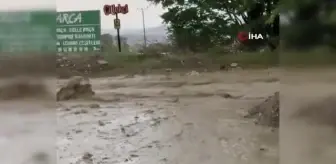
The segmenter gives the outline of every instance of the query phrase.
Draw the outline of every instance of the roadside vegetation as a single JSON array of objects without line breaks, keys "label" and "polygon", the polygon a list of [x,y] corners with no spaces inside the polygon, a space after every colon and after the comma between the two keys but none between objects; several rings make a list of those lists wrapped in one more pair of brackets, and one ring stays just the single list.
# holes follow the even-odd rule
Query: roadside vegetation
[{"label": "roadside vegetation", "polygon": [[[273,0],[264,2],[260,0],[254,1],[222,1],[206,0],[200,1],[196,0],[187,2],[183,1],[147,0],[155,4],[163,6],[166,10],[162,17],[168,29],[167,35],[169,39],[169,43],[154,43],[135,49],[127,44],[127,38],[121,37],[122,53],[117,52],[116,37],[109,34],[102,34],[102,52],[93,55],[109,64],[102,66],[91,62],[99,59],[81,55],[81,60],[85,61],[74,64],[69,62],[73,70],[73,65],[81,68],[75,68],[77,73],[87,73],[98,72],[110,75],[124,73],[144,73],[171,70],[185,70],[212,71],[225,70],[233,64],[245,69],[251,69],[277,67],[330,67],[336,63],[335,45],[336,12],[333,1],[308,1],[302,0],[293,2],[288,0],[279,1]],[[247,31],[255,33],[261,33],[265,36],[264,40],[241,43],[237,41],[237,35],[239,31]],[[66,72],[66,68],[62,67],[60,72]],[[284,20],[280,22],[280,13]]]},{"label": "roadside vegetation", "polygon": [[[148,0],[158,5],[162,5],[168,11],[161,16],[168,28],[169,43],[165,44],[156,43],[148,45],[136,52],[128,52],[124,49],[122,53],[118,53],[116,47],[104,52],[104,57],[110,64],[110,68],[117,69],[128,69],[132,70],[153,69],[151,70],[169,68],[180,69],[184,69],[217,70],[224,65],[229,65],[232,63],[236,63],[243,68],[291,67],[297,67],[330,66],[336,64],[336,48],[335,33],[333,29],[336,29],[336,10],[330,6],[336,5],[329,1],[305,1],[303,0],[294,2],[285,0],[279,2],[275,0],[265,2],[260,0],[254,1],[217,1],[211,0],[182,2],[182,1]],[[261,33],[268,36],[264,41],[242,44],[237,44],[237,33],[242,30]],[[104,43],[104,45],[112,45],[113,36],[110,36],[110,41]],[[280,26],[280,19],[279,14],[285,17]],[[122,45],[126,45],[127,39],[123,39],[124,41]]]}]

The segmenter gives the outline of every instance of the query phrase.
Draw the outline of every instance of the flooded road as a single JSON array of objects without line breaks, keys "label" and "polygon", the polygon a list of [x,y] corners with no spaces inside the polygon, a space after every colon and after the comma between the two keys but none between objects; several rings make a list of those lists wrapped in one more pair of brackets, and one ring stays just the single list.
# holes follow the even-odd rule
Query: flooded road
[{"label": "flooded road", "polygon": [[[216,164],[248,164],[313,164],[317,163],[332,164],[336,161],[335,154],[336,147],[335,140],[336,136],[335,127],[336,123],[333,118],[336,99],[332,99],[328,102],[320,100],[336,93],[334,71],[322,71],[314,73],[308,70],[306,74],[300,74],[296,72],[278,74],[274,71],[270,71],[251,71],[208,73],[190,76],[175,74],[168,77],[155,75],[129,77],[125,76],[90,79],[96,94],[95,98],[88,100],[67,101],[55,103],[55,99],[41,101],[41,98],[35,99],[11,101],[0,101],[0,163],[13,164],[91,164],[199,164],[203,163]],[[280,89],[281,105],[281,113],[280,134],[277,129],[255,125],[253,119],[248,119],[241,117],[251,108],[258,104]],[[65,81],[52,79],[48,83],[48,88],[55,93],[56,88],[55,84],[60,85]],[[312,108],[316,108],[315,113],[304,112],[304,117],[293,117],[298,110],[307,111]],[[281,85],[276,81],[275,77],[280,77]],[[318,101],[317,105],[310,105],[313,101]]]},{"label": "flooded road", "polygon": [[133,164],[189,164],[202,163],[217,164],[225,162],[227,164],[278,164],[278,131],[267,127],[256,126],[253,121],[242,117],[248,109],[258,104],[278,90],[278,82],[266,70],[258,72],[243,72],[239,74],[231,73],[210,73],[191,76],[172,75],[168,77],[159,75],[127,77],[122,76],[118,77],[90,79],[98,99],[90,101],[75,101],[61,102],[61,107],[57,110],[58,133],[57,131],[58,164],[80,163]]}]

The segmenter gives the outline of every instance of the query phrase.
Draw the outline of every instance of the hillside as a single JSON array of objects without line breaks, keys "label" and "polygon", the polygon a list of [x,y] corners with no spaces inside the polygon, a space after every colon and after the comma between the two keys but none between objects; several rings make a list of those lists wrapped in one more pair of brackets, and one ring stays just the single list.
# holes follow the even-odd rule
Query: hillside
[{"label": "hillside", "polygon": [[[167,38],[166,35],[167,31],[165,26],[162,25],[157,27],[149,28],[146,29],[146,34],[148,43],[155,42],[167,42]],[[144,37],[143,34],[143,29],[124,29],[126,30],[121,30],[121,36],[127,37],[128,39],[128,44],[132,46],[138,44],[143,44]],[[102,29],[102,34],[103,34],[107,33],[112,35],[116,35],[116,30],[107,30]]]}]

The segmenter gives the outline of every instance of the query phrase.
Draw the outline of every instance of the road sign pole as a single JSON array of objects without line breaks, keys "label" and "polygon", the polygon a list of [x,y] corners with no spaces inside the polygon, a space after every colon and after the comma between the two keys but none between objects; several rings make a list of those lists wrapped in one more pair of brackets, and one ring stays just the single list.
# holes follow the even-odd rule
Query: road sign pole
[{"label": "road sign pole", "polygon": [[122,7],[119,3],[118,5],[104,5],[104,9],[105,15],[116,15],[116,19],[114,21],[114,27],[117,31],[117,35],[118,47],[120,53],[121,51],[121,47],[120,30],[120,21],[118,17],[118,16],[119,13],[123,14],[127,14],[128,12],[128,5],[126,4],[123,6]]},{"label": "road sign pole", "polygon": [[[120,53],[121,51],[121,46],[120,33],[120,28],[117,28],[117,35],[118,45],[118,49]],[[116,12],[116,20],[118,20],[118,15]]]}]

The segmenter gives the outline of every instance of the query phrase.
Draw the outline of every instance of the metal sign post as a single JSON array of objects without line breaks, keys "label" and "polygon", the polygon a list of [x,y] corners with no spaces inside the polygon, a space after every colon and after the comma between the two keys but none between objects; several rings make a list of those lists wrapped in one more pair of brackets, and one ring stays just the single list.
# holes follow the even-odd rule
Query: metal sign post
[{"label": "metal sign post", "polygon": [[116,19],[114,19],[114,27],[117,31],[117,35],[118,47],[119,52],[121,52],[121,47],[120,32],[120,19],[118,18],[118,14],[116,14]]},{"label": "metal sign post", "polygon": [[119,52],[121,52],[121,48],[120,33],[120,19],[118,18],[118,14],[127,14],[129,10],[128,9],[128,5],[126,4],[123,6],[122,7],[119,3],[118,5],[104,5],[104,11],[105,15],[114,15],[117,17],[114,20],[114,27],[117,31],[117,35],[118,45]]}]

